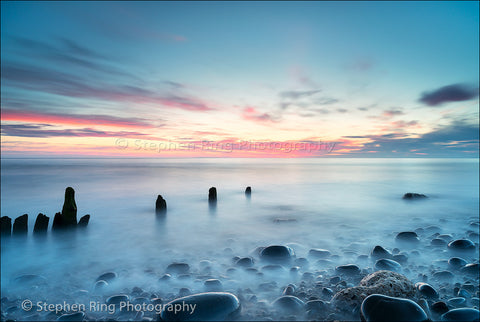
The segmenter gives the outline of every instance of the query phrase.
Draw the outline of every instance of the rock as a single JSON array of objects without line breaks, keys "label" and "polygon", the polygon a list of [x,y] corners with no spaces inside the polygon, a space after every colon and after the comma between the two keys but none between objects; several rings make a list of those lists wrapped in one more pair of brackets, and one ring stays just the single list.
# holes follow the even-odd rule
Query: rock
[{"label": "rock", "polygon": [[[240,303],[237,297],[231,293],[217,292],[208,292],[188,296],[176,299],[166,304],[165,305],[161,313],[161,319],[164,321],[213,321],[231,320],[240,310]],[[175,311],[174,308],[179,306],[183,308],[188,306],[189,309],[185,310],[179,310]]]},{"label": "rock", "polygon": [[293,249],[287,246],[276,245],[272,245],[263,249],[260,253],[260,258],[263,260],[271,262],[281,262],[286,263],[290,262],[295,255]]},{"label": "rock", "polygon": [[85,317],[85,313],[83,312],[75,312],[77,313],[65,314],[64,314],[59,317],[58,317],[57,321],[83,321],[83,320]]},{"label": "rock", "polygon": [[254,265],[254,261],[253,258],[249,257],[245,257],[243,258],[239,258],[235,263],[236,267],[237,266],[246,268],[251,267]]},{"label": "rock", "polygon": [[457,257],[453,257],[448,260],[448,264],[450,268],[455,270],[458,269],[459,269],[467,264],[467,261],[462,258]]},{"label": "rock", "polygon": [[374,294],[380,294],[395,297],[402,297],[406,298],[415,296],[415,287],[413,283],[404,276],[398,273],[390,271],[383,270],[375,272],[364,277],[358,286],[348,288],[341,290],[334,295],[332,302],[336,304],[338,308],[348,311],[356,308],[358,309],[363,300],[368,296]]},{"label": "rock", "polygon": [[452,251],[465,252],[475,251],[475,244],[471,241],[467,239],[458,239],[460,240],[455,240],[451,242],[448,244],[448,248]]},{"label": "rock", "polygon": [[449,305],[457,308],[466,306],[466,299],[462,297],[455,297],[448,299],[447,302]]},{"label": "rock", "polygon": [[362,303],[360,308],[362,320],[367,322],[374,321],[428,321],[428,317],[421,307],[418,304],[411,300],[407,299],[391,297],[377,294],[374,294],[367,297]]},{"label": "rock", "polygon": [[28,286],[39,285],[43,285],[47,283],[47,282],[46,278],[40,275],[30,274],[27,274],[16,277],[14,280],[14,283],[19,285]]},{"label": "rock", "polygon": [[310,300],[305,303],[305,308],[308,312],[308,310],[312,310],[318,312],[319,312],[323,311],[327,309],[327,305],[324,301],[320,300]]},{"label": "rock", "polygon": [[295,289],[293,286],[294,285],[289,285],[283,290],[282,295],[294,295]]},{"label": "rock", "polygon": [[129,301],[129,296],[125,294],[120,294],[118,295],[114,295],[107,298],[106,303],[108,305],[113,305],[117,306],[120,305],[121,302],[125,302]]},{"label": "rock", "polygon": [[361,270],[360,269],[357,265],[352,264],[349,264],[345,265],[341,265],[336,267],[335,270],[338,274],[350,276],[354,276],[359,274]]},{"label": "rock", "polygon": [[415,286],[420,294],[424,297],[428,299],[438,299],[439,295],[437,291],[430,285],[426,283],[420,282],[418,283],[416,283]]},{"label": "rock", "polygon": [[308,256],[320,259],[323,259],[329,257],[331,254],[331,252],[327,250],[323,249],[310,249]]},{"label": "rock", "polygon": [[245,195],[248,196],[250,196],[252,191],[251,192],[251,187],[249,186],[247,187],[246,187],[245,191]]},{"label": "rock", "polygon": [[158,281],[161,282],[166,282],[171,280],[171,275],[169,274],[165,274],[161,277],[160,277]]},{"label": "rock", "polygon": [[419,239],[417,233],[411,231],[407,231],[405,232],[401,232],[397,234],[396,238],[395,238],[397,242],[401,242],[418,243],[419,241]]},{"label": "rock", "polygon": [[13,227],[12,234],[27,234],[28,232],[28,214],[24,214],[24,215],[17,217],[14,222]]},{"label": "rock", "polygon": [[441,315],[447,312],[448,312],[449,309],[446,303],[442,301],[440,301],[433,303],[430,307],[431,311],[436,314],[439,315]]},{"label": "rock", "polygon": [[371,258],[376,259],[380,259],[385,258],[389,259],[392,258],[392,254],[381,246],[378,245],[374,247],[370,254]]},{"label": "rock", "polygon": [[304,308],[305,304],[303,301],[296,297],[291,295],[285,295],[276,299],[272,304],[273,307],[280,311],[284,313],[296,313],[301,312]]},{"label": "rock", "polygon": [[222,291],[223,287],[222,283],[220,280],[216,279],[209,279],[204,282],[204,286],[206,290],[207,291],[211,292]]},{"label": "rock", "polygon": [[402,264],[407,262],[408,261],[408,257],[407,254],[403,253],[398,254],[394,255],[393,255],[392,259],[397,262]]},{"label": "rock", "polygon": [[160,195],[157,196],[157,197],[155,209],[157,214],[161,214],[166,212],[167,210],[167,205],[165,199]]},{"label": "rock", "polygon": [[9,236],[11,235],[12,227],[12,221],[10,217],[6,216],[2,216],[0,219],[1,235],[2,236]]},{"label": "rock", "polygon": [[186,263],[181,263],[177,262],[169,265],[168,266],[166,270],[166,273],[173,274],[187,274],[190,270],[190,266]]},{"label": "rock", "polygon": [[96,280],[97,282],[101,280],[103,280],[107,282],[111,282],[115,279],[117,278],[117,274],[114,272],[107,272],[99,276]]},{"label": "rock", "polygon": [[217,200],[217,191],[215,187],[211,187],[209,190],[208,199],[209,202],[216,202]]},{"label": "rock", "polygon": [[433,278],[439,280],[450,280],[454,278],[454,276],[451,272],[447,271],[438,271],[434,273],[433,274]]},{"label": "rock", "polygon": [[448,244],[447,243],[445,240],[438,238],[433,238],[435,239],[432,239],[430,244],[432,245],[430,246],[439,247],[443,247]]},{"label": "rock", "polygon": [[403,197],[403,199],[408,200],[414,200],[427,198],[427,196],[423,194],[415,193],[405,193]]},{"label": "rock", "polygon": [[471,263],[464,266],[460,269],[461,272],[465,274],[477,276],[477,278],[480,274],[480,270],[479,265],[478,263]]},{"label": "rock", "polygon": [[36,219],[34,226],[34,233],[46,233],[48,229],[49,219],[49,217],[41,213],[39,213]]},{"label": "rock", "polygon": [[87,214],[83,216],[82,216],[79,221],[78,224],[79,227],[85,227],[87,226],[89,222],[90,216],[91,215]]},{"label": "rock", "polygon": [[99,280],[98,282],[97,280],[94,286],[94,289],[97,291],[101,291],[105,289],[105,287],[107,287],[109,285],[108,282],[107,282],[103,280]]},{"label": "rock", "polygon": [[191,295],[192,293],[190,289],[186,287],[182,287],[181,289],[180,287],[179,293],[179,297],[183,297]]},{"label": "rock", "polygon": [[393,260],[383,258],[385,259],[380,259],[376,261],[374,266],[376,270],[385,270],[397,272],[400,272],[402,269],[401,265],[397,262]]},{"label": "rock", "polygon": [[62,214],[63,224],[68,227],[69,226],[75,226],[77,223],[77,207],[75,201],[75,192],[73,188],[69,187],[67,187],[65,191],[65,197],[64,204],[62,210]]},{"label": "rock", "polygon": [[442,321],[461,321],[465,322],[470,321],[479,321],[480,319],[480,313],[478,309],[468,308],[461,308],[457,309],[454,309],[447,312],[442,315],[441,318]]},{"label": "rock", "polygon": [[61,229],[65,227],[62,214],[59,212],[57,212],[54,217],[54,218],[52,226],[52,230]]}]

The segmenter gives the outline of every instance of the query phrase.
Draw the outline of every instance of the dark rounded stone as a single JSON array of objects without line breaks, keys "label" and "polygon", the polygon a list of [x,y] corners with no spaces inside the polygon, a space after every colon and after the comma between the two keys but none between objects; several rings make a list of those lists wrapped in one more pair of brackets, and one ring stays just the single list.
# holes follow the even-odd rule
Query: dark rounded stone
[{"label": "dark rounded stone", "polygon": [[362,319],[367,322],[374,321],[428,321],[428,318],[426,314],[420,306],[412,300],[392,297],[376,294],[374,294],[367,297],[362,303],[360,308]]},{"label": "dark rounded stone", "polygon": [[47,279],[44,277],[40,275],[32,274],[24,274],[26,275],[22,275],[15,278],[14,281],[16,284],[25,286],[42,285],[47,283]]},{"label": "dark rounded stone", "polygon": [[274,262],[287,262],[291,261],[294,256],[294,250],[287,246],[276,245],[272,245],[265,248],[260,252],[260,258],[263,260]]},{"label": "dark rounded stone", "polygon": [[453,279],[454,275],[451,272],[447,271],[439,271],[434,273],[433,274],[433,278],[440,280],[448,280]]},{"label": "dark rounded stone", "polygon": [[449,267],[453,269],[459,269],[467,264],[467,261],[462,258],[457,257],[453,257],[449,259],[448,262]]},{"label": "dark rounded stone", "polygon": [[416,283],[415,286],[420,294],[428,299],[437,299],[439,296],[438,292],[430,285],[426,283],[420,282],[418,283]]},{"label": "dark rounded stone", "polygon": [[183,297],[191,295],[192,293],[190,289],[186,287],[183,287],[179,289],[179,297]]},{"label": "dark rounded stone", "polygon": [[430,244],[435,247],[443,247],[448,244],[447,243],[445,240],[438,238],[434,238],[436,239],[432,239]]},{"label": "dark rounded stone", "polygon": [[423,194],[417,193],[411,193],[409,192],[404,194],[403,199],[408,200],[414,200],[427,198],[427,196]]},{"label": "dark rounded stone", "polygon": [[75,312],[77,313],[65,314],[64,314],[59,317],[58,317],[57,321],[83,321],[85,314],[84,312]]},{"label": "dark rounded stone", "polygon": [[278,298],[272,303],[272,306],[279,310],[279,311],[291,313],[296,313],[301,311],[304,309],[305,303],[297,297],[289,295],[285,295]]},{"label": "dark rounded stone", "polygon": [[406,263],[408,260],[408,255],[406,254],[397,254],[392,257],[393,260],[399,263]]},{"label": "dark rounded stone", "polygon": [[430,306],[431,311],[439,315],[446,313],[449,309],[446,303],[442,301],[437,301]]},{"label": "dark rounded stone", "polygon": [[323,249],[310,249],[308,256],[320,259],[321,258],[326,258],[330,256],[331,254],[331,252],[327,250]]},{"label": "dark rounded stone", "polygon": [[111,305],[120,305],[121,302],[125,302],[129,301],[129,296],[125,294],[121,294],[117,295],[114,295],[107,298],[106,303],[106,304]]},{"label": "dark rounded stone", "polygon": [[[163,321],[211,321],[232,320],[232,319],[240,309],[240,303],[237,297],[231,293],[217,292],[208,292],[206,293],[200,293],[176,299],[166,304],[163,309],[160,316]],[[185,305],[196,305],[194,310],[181,310],[176,312],[171,309],[180,304],[181,308]]]},{"label": "dark rounded stone", "polygon": [[455,297],[448,299],[447,302],[450,305],[457,308],[466,306],[466,299],[462,297]]},{"label": "dark rounded stone", "polygon": [[471,241],[467,239],[459,239],[453,241],[448,244],[448,248],[453,251],[466,251],[470,252],[471,251],[475,251],[475,244]]},{"label": "dark rounded stone", "polygon": [[221,291],[223,287],[222,283],[220,280],[216,279],[209,279],[204,282],[204,286],[207,291]]},{"label": "dark rounded stone", "polygon": [[460,270],[463,273],[476,276],[478,277],[480,275],[480,271],[479,264],[477,263],[471,263],[462,267]]},{"label": "dark rounded stone", "polygon": [[335,270],[338,274],[352,276],[358,275],[359,274],[361,270],[360,269],[357,265],[353,264],[349,264],[345,265],[341,265],[336,267]]},{"label": "dark rounded stone", "polygon": [[370,256],[374,259],[380,259],[385,258],[389,259],[392,258],[392,254],[387,250],[381,246],[378,245],[374,247],[375,248],[371,251]]},{"label": "dark rounded stone", "polygon": [[170,274],[187,274],[190,270],[190,266],[186,263],[172,263],[166,268],[166,272]]},{"label": "dark rounded stone", "polygon": [[419,241],[419,239],[417,233],[411,231],[407,231],[405,232],[401,232],[397,234],[395,240],[401,242],[418,243]]},{"label": "dark rounded stone", "polygon": [[294,295],[295,289],[292,285],[289,285],[283,290],[282,295]]},{"label": "dark rounded stone", "polygon": [[88,226],[89,220],[90,220],[90,216],[91,215],[87,214],[83,216],[82,216],[79,221],[78,224],[79,227],[84,227]]},{"label": "dark rounded stone", "polygon": [[299,257],[301,258],[296,258],[294,262],[294,264],[300,267],[305,268],[309,267],[309,262],[307,258]]},{"label": "dark rounded stone", "polygon": [[480,319],[480,313],[478,309],[468,308],[461,308],[457,309],[454,309],[449,311],[445,313],[441,316],[442,321],[460,321],[464,322],[473,321],[479,321]]},{"label": "dark rounded stone", "polygon": [[111,282],[115,279],[117,278],[117,274],[114,272],[107,272],[103,274],[99,276],[96,280],[97,281],[98,281],[102,280],[107,282]]},{"label": "dark rounded stone", "polygon": [[167,273],[168,274],[165,274],[161,277],[160,277],[158,281],[161,282],[166,282],[170,280],[171,280],[171,275]]},{"label": "dark rounded stone", "polygon": [[97,280],[94,286],[94,289],[98,291],[102,290],[109,285],[108,282],[107,282],[103,280],[99,280],[98,282]]},{"label": "dark rounded stone", "polygon": [[254,261],[253,258],[249,257],[245,257],[243,258],[239,258],[235,263],[236,266],[243,267],[252,267],[254,265]]},{"label": "dark rounded stone", "polygon": [[401,265],[397,262],[393,260],[383,258],[385,259],[380,259],[376,261],[374,266],[376,270],[385,270],[397,272],[400,272],[402,269]]}]

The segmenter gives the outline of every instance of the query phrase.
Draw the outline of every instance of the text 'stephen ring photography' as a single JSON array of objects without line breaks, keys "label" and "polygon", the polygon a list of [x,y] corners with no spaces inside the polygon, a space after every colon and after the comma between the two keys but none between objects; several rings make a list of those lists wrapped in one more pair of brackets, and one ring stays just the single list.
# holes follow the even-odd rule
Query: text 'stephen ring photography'
[{"label": "text 'stephen ring photography'", "polygon": [[479,119],[479,1],[269,1],[265,2],[85,1],[1,1],[1,280],[0,321],[479,321]]}]

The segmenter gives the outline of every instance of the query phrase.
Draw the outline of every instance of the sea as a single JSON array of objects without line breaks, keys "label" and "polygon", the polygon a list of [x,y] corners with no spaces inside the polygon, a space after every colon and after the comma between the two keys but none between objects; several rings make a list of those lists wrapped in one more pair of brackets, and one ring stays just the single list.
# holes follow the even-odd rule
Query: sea
[{"label": "sea", "polygon": [[[358,255],[367,255],[377,244],[391,250],[395,247],[395,235],[402,231],[426,231],[433,226],[456,238],[466,238],[479,216],[479,159],[399,158],[329,158],[285,159],[200,158],[180,159],[15,159],[1,158],[1,216],[17,217],[28,213],[28,234],[24,236],[1,237],[1,292],[7,296],[21,298],[29,296],[31,289],[14,285],[15,278],[27,274],[43,275],[50,287],[39,295],[52,301],[79,290],[92,292],[97,277],[104,272],[117,272],[120,281],[115,290],[119,292],[137,286],[152,292],[175,293],[184,285],[194,293],[202,291],[203,283],[194,279],[160,287],[157,283],[169,264],[176,262],[189,263],[192,272],[201,272],[207,265],[209,275],[222,279],[236,257],[255,256],[256,248],[271,245],[289,245],[299,257],[307,257],[311,248],[327,249],[334,255],[334,264],[358,263]],[[87,228],[66,232],[51,232],[54,213],[61,211],[66,187],[74,187],[78,219],[85,214],[92,215]],[[49,230],[45,237],[33,235],[34,221],[40,212],[50,217]],[[167,213],[162,215],[155,214],[155,200],[161,194],[167,203]],[[427,249],[421,250],[418,260],[427,267],[436,259]],[[401,198],[407,192],[422,193],[429,197],[423,200],[406,201]],[[216,186],[218,198],[216,205],[208,204],[208,189]],[[259,282],[245,278],[238,281],[246,286]],[[428,235],[422,234],[422,245],[429,245]],[[244,194],[247,185],[252,189],[251,197]],[[273,279],[282,281],[280,273]],[[373,266],[366,262],[362,267]],[[287,273],[284,282],[289,282]]]}]

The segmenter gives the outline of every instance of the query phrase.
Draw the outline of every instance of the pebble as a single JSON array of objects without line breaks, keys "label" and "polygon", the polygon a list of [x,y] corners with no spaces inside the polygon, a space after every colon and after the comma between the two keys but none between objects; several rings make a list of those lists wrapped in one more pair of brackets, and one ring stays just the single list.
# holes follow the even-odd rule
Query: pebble
[{"label": "pebble", "polygon": [[204,286],[207,291],[221,291],[223,288],[222,282],[220,280],[216,279],[209,279],[204,282]]},{"label": "pebble", "polygon": [[396,241],[401,242],[418,243],[419,241],[418,234],[412,231],[407,231],[405,232],[401,232],[396,235]]},{"label": "pebble", "polygon": [[166,272],[170,274],[187,274],[190,270],[190,266],[186,263],[180,263],[176,262],[171,264],[166,268]]},{"label": "pebble", "polygon": [[13,282],[20,285],[28,286],[47,284],[47,279],[44,277],[40,275],[32,274],[27,274],[16,277]]},{"label": "pebble", "polygon": [[438,302],[434,302],[430,307],[431,311],[439,315],[446,313],[449,309],[446,303],[442,301],[436,301]]},{"label": "pebble", "polygon": [[106,303],[106,304],[111,305],[111,304],[115,305],[119,305],[121,302],[125,302],[129,301],[129,296],[125,294],[121,294],[117,295],[114,295],[107,298]]},{"label": "pebble", "polygon": [[254,261],[253,258],[249,257],[243,257],[245,258],[240,258],[236,261],[235,265],[237,266],[246,268],[251,267],[254,265]]},{"label": "pebble", "polygon": [[476,276],[478,277],[480,272],[479,264],[477,263],[470,263],[461,268],[460,271],[463,273]]},{"label": "pebble", "polygon": [[433,278],[439,280],[450,280],[454,278],[454,275],[449,271],[440,271],[433,273]]},{"label": "pebble", "polygon": [[420,294],[428,299],[438,299],[439,295],[437,291],[430,285],[426,283],[420,282],[418,283],[416,283],[415,286]]},{"label": "pebble", "polygon": [[430,246],[439,247],[443,247],[448,244],[447,243],[445,240],[438,238],[434,238],[436,239],[432,239],[430,244],[432,245]]},{"label": "pebble", "polygon": [[169,274],[165,274],[161,277],[160,277],[158,281],[161,282],[165,282],[170,280],[171,279],[171,275]]},{"label": "pebble", "polygon": [[260,258],[263,260],[273,262],[282,262],[282,263],[291,261],[292,259],[295,255],[293,249],[287,246],[276,245],[272,245],[265,248],[260,252]]},{"label": "pebble", "polygon": [[301,311],[304,309],[305,303],[297,297],[289,295],[285,295],[278,298],[272,303],[272,306],[279,310],[279,311],[291,313],[296,313]]},{"label": "pebble", "polygon": [[464,307],[466,304],[466,299],[462,297],[455,297],[448,299],[447,302],[450,305],[457,308],[460,307]]},{"label": "pebble", "polygon": [[[206,292],[192,295],[176,299],[166,304],[160,315],[163,321],[199,321],[231,320],[237,314],[240,309],[240,303],[238,299],[234,294],[223,292]],[[169,311],[167,307],[175,307],[175,304],[184,305],[196,305],[195,309],[192,314],[192,310]]]},{"label": "pebble", "polygon": [[374,247],[375,248],[371,251],[370,256],[374,259],[380,259],[385,258],[389,259],[392,258],[392,254],[387,250],[381,246],[378,245]]},{"label": "pebble", "polygon": [[406,263],[408,260],[408,256],[405,254],[401,253],[396,255],[395,255],[391,258],[395,261],[399,263]]},{"label": "pebble", "polygon": [[362,319],[367,322],[372,321],[427,321],[428,317],[421,307],[412,300],[392,297],[376,294],[367,297],[362,303],[360,308]]},{"label": "pebble", "polygon": [[114,272],[107,272],[103,274],[102,274],[98,277],[97,277],[96,281],[100,281],[101,280],[108,282],[108,283],[113,281],[113,280],[117,278],[117,274]]},{"label": "pebble", "polygon": [[353,264],[349,264],[345,265],[341,265],[336,267],[335,270],[338,274],[350,276],[354,276],[359,274],[361,270],[360,269],[357,265]]},{"label": "pebble", "polygon": [[380,259],[376,261],[374,266],[376,270],[385,270],[397,272],[400,272],[402,269],[401,265],[397,262],[393,260],[383,258],[385,259]]},{"label": "pebble", "polygon": [[305,303],[305,310],[312,310],[317,312],[322,311],[326,309],[326,304],[324,301],[320,300],[310,300]]},{"label": "pebble", "polygon": [[295,289],[292,285],[289,285],[283,290],[282,295],[294,295]]},{"label": "pebble", "polygon": [[94,286],[94,289],[98,291],[102,290],[109,285],[106,281],[102,280],[100,280],[96,282]]},{"label": "pebble", "polygon": [[461,308],[457,309],[454,309],[449,311],[445,313],[441,316],[442,321],[461,321],[465,322],[472,321],[479,321],[480,317],[480,313],[478,309],[468,308]]},{"label": "pebble", "polygon": [[309,253],[308,254],[309,256],[320,259],[321,258],[326,258],[330,256],[331,254],[332,253],[328,250],[322,249],[310,249]]},{"label": "pebble", "polygon": [[459,239],[453,241],[448,244],[448,248],[453,251],[460,251],[464,252],[469,251],[467,252],[474,251],[475,251],[475,244],[471,241],[467,239]]},{"label": "pebble", "polygon": [[448,262],[449,267],[453,269],[459,269],[467,264],[467,261],[462,258],[457,257],[453,257],[449,259]]}]

